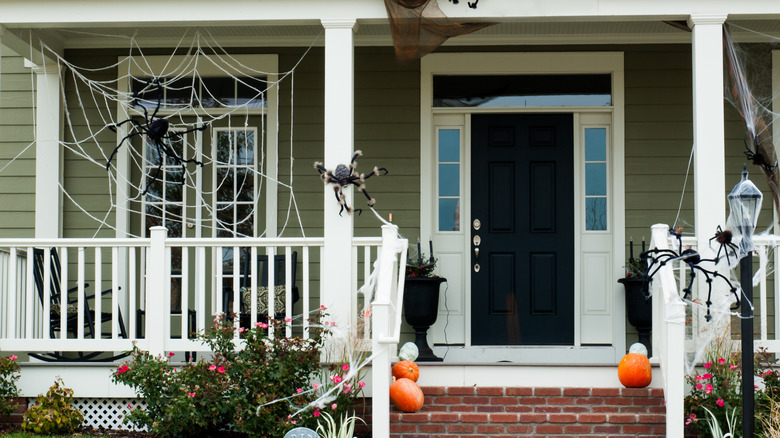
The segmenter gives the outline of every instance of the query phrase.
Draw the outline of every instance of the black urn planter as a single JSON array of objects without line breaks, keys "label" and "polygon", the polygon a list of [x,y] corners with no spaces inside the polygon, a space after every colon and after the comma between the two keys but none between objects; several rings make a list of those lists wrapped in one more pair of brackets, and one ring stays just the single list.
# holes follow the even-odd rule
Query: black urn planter
[{"label": "black urn planter", "polygon": [[639,341],[647,348],[648,353],[648,357],[652,356],[651,342],[652,316],[652,297],[649,296],[647,282],[642,278],[622,278],[617,281],[624,285],[626,293],[626,310],[629,323],[637,329]]},{"label": "black urn planter", "polygon": [[406,279],[404,288],[403,307],[404,316],[408,324],[415,329],[415,343],[419,351],[417,361],[443,361],[443,359],[435,356],[427,341],[427,330],[437,321],[439,301],[439,293],[441,282],[447,282],[445,278],[438,277],[430,278],[417,278],[411,277]]}]

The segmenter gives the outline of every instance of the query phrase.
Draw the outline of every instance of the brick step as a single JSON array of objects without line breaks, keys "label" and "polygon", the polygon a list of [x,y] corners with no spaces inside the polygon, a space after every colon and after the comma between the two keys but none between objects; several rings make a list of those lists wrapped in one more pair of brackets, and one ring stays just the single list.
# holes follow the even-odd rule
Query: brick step
[{"label": "brick step", "polygon": [[494,438],[532,436],[536,437],[557,436],[661,437],[665,435],[665,409],[662,389],[652,388],[635,389],[621,388],[475,387],[423,387],[425,402],[423,409],[417,413],[403,413],[391,407],[391,438],[456,438],[460,436]]}]

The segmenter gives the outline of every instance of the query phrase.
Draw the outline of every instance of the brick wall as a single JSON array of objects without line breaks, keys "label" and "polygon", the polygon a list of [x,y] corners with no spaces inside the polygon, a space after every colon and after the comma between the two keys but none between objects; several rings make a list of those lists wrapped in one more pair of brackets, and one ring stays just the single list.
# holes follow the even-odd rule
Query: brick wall
[{"label": "brick wall", "polygon": [[662,389],[591,388],[528,388],[475,387],[423,387],[425,402],[423,409],[417,413],[402,413],[392,407],[391,416],[391,438],[455,438],[459,437],[480,438],[494,438],[527,436],[590,436],[661,437],[665,435],[665,412]]},{"label": "brick wall", "polygon": [[0,431],[3,430],[2,424],[21,424],[23,415],[27,409],[27,398],[17,398],[17,407],[14,413],[8,416],[0,416]]}]

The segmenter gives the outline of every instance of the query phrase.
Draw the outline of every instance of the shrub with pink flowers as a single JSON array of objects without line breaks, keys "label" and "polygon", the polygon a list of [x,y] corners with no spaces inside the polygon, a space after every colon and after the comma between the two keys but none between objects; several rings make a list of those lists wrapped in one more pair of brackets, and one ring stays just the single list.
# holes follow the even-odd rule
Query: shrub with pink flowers
[{"label": "shrub with pink flowers", "polygon": [[[732,353],[724,348],[718,348],[708,353],[700,373],[687,376],[686,379],[690,387],[690,393],[685,397],[686,417],[686,429],[690,432],[696,431],[702,436],[708,436],[710,431],[708,424],[709,415],[705,412],[705,408],[712,412],[723,430],[728,430],[726,416],[736,409],[737,424],[733,430],[741,430],[742,390],[742,375],[741,356],[740,352]],[[755,386],[755,423],[758,428],[770,414],[773,401],[780,401],[780,383],[778,379],[778,371],[772,368],[775,359],[763,349],[754,356]],[[762,436],[759,430],[757,436]]]},{"label": "shrub with pink flowers", "polygon": [[[297,426],[315,427],[318,411],[309,405],[320,395],[312,385],[321,369],[320,356],[327,329],[318,323],[324,314],[320,311],[311,322],[308,339],[284,336],[284,322],[260,322],[250,329],[236,328],[229,319],[217,318],[211,330],[198,336],[214,352],[210,359],[175,368],[169,364],[170,357],[154,357],[135,348],[130,360],[120,365],[114,373],[113,381],[131,386],[146,400],[147,408],[133,411],[126,420],[138,426],[144,426],[157,437],[220,435],[218,431],[233,430],[251,436],[283,436],[285,432]],[[244,344],[239,349],[238,338]]]},{"label": "shrub with pink flowers", "polygon": [[18,390],[16,383],[20,376],[20,367],[17,362],[17,358],[14,354],[10,356],[0,358],[0,416],[8,415],[16,409],[16,403],[15,398],[18,397]]}]

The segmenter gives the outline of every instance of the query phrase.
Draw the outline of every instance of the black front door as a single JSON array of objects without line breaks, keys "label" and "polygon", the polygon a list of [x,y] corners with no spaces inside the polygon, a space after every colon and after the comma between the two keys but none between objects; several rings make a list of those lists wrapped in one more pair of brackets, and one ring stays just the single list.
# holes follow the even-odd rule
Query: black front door
[{"label": "black front door", "polygon": [[573,115],[569,114],[492,114],[472,116],[472,186],[471,251],[472,345],[572,345],[574,337],[574,237]]}]

